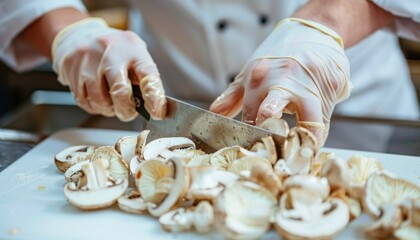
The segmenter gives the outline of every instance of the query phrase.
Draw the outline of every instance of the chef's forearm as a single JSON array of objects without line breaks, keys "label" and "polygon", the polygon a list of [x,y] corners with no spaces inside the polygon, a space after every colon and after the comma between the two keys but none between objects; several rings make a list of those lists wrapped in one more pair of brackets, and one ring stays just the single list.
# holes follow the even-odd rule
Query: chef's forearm
[{"label": "chef's forearm", "polygon": [[375,5],[371,1],[363,0],[311,0],[297,11],[292,17],[296,17],[317,22],[325,25],[336,31],[343,39],[346,48],[353,46],[368,36],[375,31],[390,24],[395,18],[392,14]]},{"label": "chef's forearm", "polygon": [[34,21],[17,36],[17,39],[24,41],[36,51],[45,56],[51,58],[51,46],[56,35],[60,30],[73,23],[88,17],[88,15],[76,9],[72,8],[60,8],[47,13],[42,16]]}]

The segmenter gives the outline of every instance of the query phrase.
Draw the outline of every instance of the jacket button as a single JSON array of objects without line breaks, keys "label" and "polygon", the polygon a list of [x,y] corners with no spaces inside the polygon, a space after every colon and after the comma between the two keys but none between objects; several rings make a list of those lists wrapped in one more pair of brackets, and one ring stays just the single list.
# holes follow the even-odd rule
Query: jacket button
[{"label": "jacket button", "polygon": [[261,26],[267,25],[269,21],[269,17],[265,14],[261,14],[259,17],[259,21],[260,25],[263,25]]},{"label": "jacket button", "polygon": [[229,24],[228,23],[226,20],[220,20],[217,24],[217,29],[221,32],[225,30],[227,29],[225,28],[227,28]]}]

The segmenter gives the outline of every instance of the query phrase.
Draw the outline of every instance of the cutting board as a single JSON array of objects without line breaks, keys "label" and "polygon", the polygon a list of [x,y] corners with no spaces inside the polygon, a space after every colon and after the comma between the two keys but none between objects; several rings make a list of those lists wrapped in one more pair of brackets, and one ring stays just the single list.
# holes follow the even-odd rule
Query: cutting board
[{"label": "cutting board", "polygon": [[[136,239],[224,239],[221,235],[215,232],[205,235],[201,235],[194,233],[167,233],[162,230],[156,219],[149,216],[143,216],[126,213],[119,210],[117,205],[107,209],[92,211],[85,211],[79,210],[68,203],[64,197],[63,188],[65,181],[63,176],[56,168],[54,164],[54,155],[66,147],[83,144],[102,145],[113,145],[119,137],[130,135],[136,135],[136,132],[90,129],[68,129],[56,133],[38,145],[0,173],[0,239]],[[346,158],[356,154],[374,157],[380,160],[385,168],[404,178],[420,185],[420,158],[416,157],[334,149],[324,149],[328,151],[333,151],[339,156]],[[363,239],[362,228],[371,221],[365,214],[353,222],[344,232],[339,235],[338,239]],[[263,239],[280,239],[275,232],[271,231],[265,235]]]}]

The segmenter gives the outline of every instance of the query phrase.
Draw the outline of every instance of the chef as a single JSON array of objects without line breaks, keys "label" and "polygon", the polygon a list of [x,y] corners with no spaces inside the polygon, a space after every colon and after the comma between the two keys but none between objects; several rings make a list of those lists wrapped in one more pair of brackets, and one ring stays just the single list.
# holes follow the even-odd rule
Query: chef
[{"label": "chef", "polygon": [[314,133],[322,145],[330,132],[332,146],[340,141],[346,141],[344,147],[376,142],[372,150],[382,151],[392,132],[392,127],[383,127],[362,129],[365,136],[352,134],[351,128],[343,129],[339,124],[330,126],[330,119],[333,112],[350,115],[418,119],[419,113],[415,93],[410,80],[407,66],[398,44],[397,36],[413,39],[420,39],[420,3],[416,0],[397,1],[387,0],[293,0],[211,0],[157,0],[149,1],[131,0],[130,23],[132,31],[124,31],[111,28],[101,19],[89,17],[81,1],[73,0],[0,0],[0,58],[17,71],[26,71],[50,59],[61,83],[69,86],[79,106],[90,113],[117,117],[125,122],[136,118],[130,83],[138,84],[142,92],[147,110],[156,119],[164,118],[166,111],[165,94],[189,101],[201,106],[210,106],[210,110],[231,117],[242,112],[242,120],[251,124],[258,124],[268,117],[282,117],[283,113],[295,113],[298,125],[306,127]]}]

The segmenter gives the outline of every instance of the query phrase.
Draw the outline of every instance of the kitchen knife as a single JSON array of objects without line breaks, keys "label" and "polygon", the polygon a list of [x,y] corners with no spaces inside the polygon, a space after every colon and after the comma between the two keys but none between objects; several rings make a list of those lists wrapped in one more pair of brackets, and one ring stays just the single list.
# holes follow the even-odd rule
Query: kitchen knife
[{"label": "kitchen knife", "polygon": [[146,126],[150,131],[148,137],[148,141],[163,137],[186,137],[191,139],[196,143],[196,147],[208,153],[214,152],[224,147],[238,145],[245,147],[249,147],[257,141],[266,136],[272,135],[277,144],[284,142],[284,137],[272,133],[266,130],[202,109],[171,97],[167,97],[168,106],[168,110],[166,118],[159,120],[152,119],[147,111],[144,107],[144,104],[139,87],[133,85],[133,93],[136,105],[136,110],[148,121]]}]

